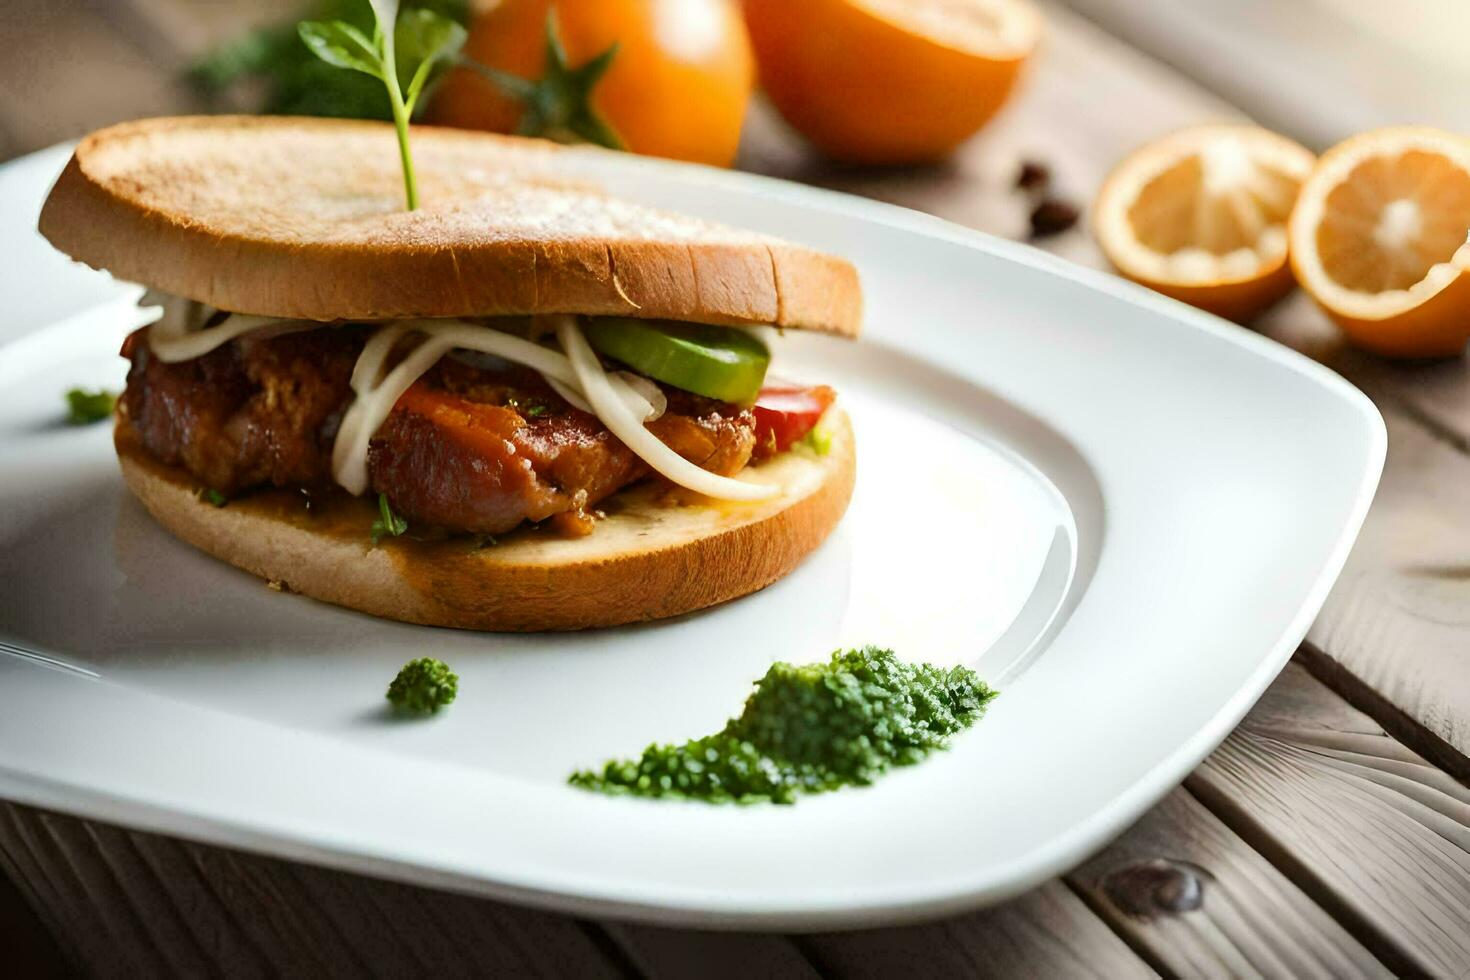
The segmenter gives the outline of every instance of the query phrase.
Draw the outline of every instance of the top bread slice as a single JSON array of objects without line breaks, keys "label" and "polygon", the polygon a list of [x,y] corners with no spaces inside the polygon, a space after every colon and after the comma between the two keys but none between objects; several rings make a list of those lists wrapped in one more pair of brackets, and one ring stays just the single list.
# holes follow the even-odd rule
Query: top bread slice
[{"label": "top bread slice", "polygon": [[83,139],[43,206],[39,230],[56,247],[84,264],[231,312],[316,320],[566,313],[637,316],[732,324],[767,324],[857,336],[862,315],[857,271],[842,259],[787,242],[616,199],[570,174],[580,154],[606,152],[504,136],[418,126],[411,136],[421,207],[407,212],[394,132],[388,124],[325,119],[216,116],[149,119],[105,128]]}]

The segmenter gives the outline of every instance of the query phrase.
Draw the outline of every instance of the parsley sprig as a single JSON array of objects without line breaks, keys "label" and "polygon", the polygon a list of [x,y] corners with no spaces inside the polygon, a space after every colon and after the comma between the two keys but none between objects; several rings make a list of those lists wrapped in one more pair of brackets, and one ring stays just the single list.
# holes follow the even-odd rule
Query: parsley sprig
[{"label": "parsley sprig", "polygon": [[416,104],[437,67],[454,62],[468,34],[462,25],[433,11],[419,7],[399,14],[399,0],[369,0],[376,22],[371,38],[357,27],[344,21],[303,21],[297,26],[301,39],[319,59],[337,67],[358,71],[381,80],[386,88],[397,138],[405,187],[406,206],[409,211],[418,208],[418,196],[409,137],[409,123]]},{"label": "parsley sprig", "polygon": [[548,13],[545,26],[546,50],[542,77],[534,81],[481,64],[460,54],[468,31],[458,22],[423,6],[399,12],[399,0],[369,0],[376,21],[371,37],[356,25],[343,20],[303,21],[296,26],[302,42],[324,63],[373,76],[384,83],[397,136],[408,211],[417,209],[418,199],[408,127],[420,97],[440,66],[460,66],[477,72],[525,107],[517,130],[521,135],[542,136],[565,142],[585,141],[613,149],[627,148],[618,133],[591,105],[593,90],[612,64],[619,48],[616,43],[574,69],[556,30],[554,12]]},{"label": "parsley sprig", "polygon": [[389,504],[386,494],[380,493],[378,498],[379,512],[379,518],[374,521],[370,529],[372,543],[376,546],[383,536],[400,536],[408,531],[408,522],[402,517],[393,512]]},{"label": "parsley sprig", "polygon": [[[256,105],[269,114],[392,120],[382,81],[355,71],[343,71],[320,59],[300,38],[298,24],[301,20],[344,21],[371,35],[375,16],[367,0],[300,0],[302,11],[288,21],[266,23],[227,40],[208,51],[188,69],[187,80],[214,109]],[[426,8],[466,26],[470,17],[469,0],[402,0],[402,9]],[[421,116],[427,97],[421,98],[415,116]]]}]

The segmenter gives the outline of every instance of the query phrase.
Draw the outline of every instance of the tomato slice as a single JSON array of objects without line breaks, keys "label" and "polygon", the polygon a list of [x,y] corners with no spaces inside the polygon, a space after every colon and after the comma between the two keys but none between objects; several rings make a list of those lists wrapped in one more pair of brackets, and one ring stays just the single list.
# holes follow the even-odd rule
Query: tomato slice
[{"label": "tomato slice", "polygon": [[761,459],[784,451],[811,432],[836,397],[836,392],[828,386],[803,386],[787,384],[772,384],[761,389],[752,408],[756,426],[756,456]]},{"label": "tomato slice", "polygon": [[610,317],[590,319],[583,328],[589,344],[598,352],[628,365],[640,374],[696,394],[736,404],[749,404],[761,389],[771,354],[760,340],[746,332],[733,328],[706,324]]}]

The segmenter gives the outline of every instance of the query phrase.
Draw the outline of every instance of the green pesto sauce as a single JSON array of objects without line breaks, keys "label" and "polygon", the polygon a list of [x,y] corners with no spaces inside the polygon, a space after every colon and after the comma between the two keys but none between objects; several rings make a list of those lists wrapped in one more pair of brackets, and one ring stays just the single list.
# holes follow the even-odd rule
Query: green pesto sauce
[{"label": "green pesto sauce", "polygon": [[601,770],[578,771],[569,778],[571,785],[617,795],[691,799],[714,803],[793,803],[799,794],[824,792],[851,785],[867,785],[892,767],[917,763],[936,750],[947,748],[949,737],[976,722],[996,695],[970,668],[904,664],[889,650],[868,647],[833,653],[829,662],[798,666],[778,661],[757,683],[742,712],[717,733],[680,744],[650,745],[638,759],[609,761]]}]

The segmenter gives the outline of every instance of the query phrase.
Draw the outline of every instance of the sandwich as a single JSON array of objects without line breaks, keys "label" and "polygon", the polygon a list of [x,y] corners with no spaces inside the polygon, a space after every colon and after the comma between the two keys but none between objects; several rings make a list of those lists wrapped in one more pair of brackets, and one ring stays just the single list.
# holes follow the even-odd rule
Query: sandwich
[{"label": "sandwich", "polygon": [[204,117],[144,120],[104,129],[82,140],[43,206],[39,231],[69,257],[148,288],[141,302],[155,319],[125,339],[128,381],[117,408],[114,441],[126,485],[157,522],[180,539],[281,589],[396,621],[483,630],[521,631],[589,628],[675,616],[752,593],[786,575],[828,536],[844,514],[854,482],[854,433],[830,386],[779,381],[772,336],[795,329],[856,338],[862,313],[857,273],[847,261],[798,245],[618,199],[581,178],[588,151],[512,137],[419,127],[412,134],[422,207],[403,211],[393,132],[386,124],[316,119]]}]

